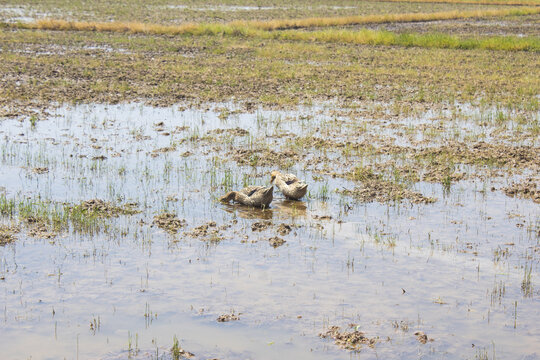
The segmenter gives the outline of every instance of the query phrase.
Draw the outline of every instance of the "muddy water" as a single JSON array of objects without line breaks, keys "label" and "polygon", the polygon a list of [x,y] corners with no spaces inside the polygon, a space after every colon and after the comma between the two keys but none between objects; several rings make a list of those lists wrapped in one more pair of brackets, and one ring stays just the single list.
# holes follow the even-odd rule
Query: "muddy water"
[{"label": "muddy water", "polygon": [[[24,222],[15,242],[0,247],[0,291],[3,307],[0,342],[3,359],[67,359],[171,358],[170,350],[175,335],[183,348],[201,358],[239,359],[438,358],[540,358],[539,256],[540,206],[529,200],[513,198],[489,189],[507,184],[508,178],[470,181],[454,183],[449,191],[440,184],[416,183],[414,188],[439,201],[427,205],[362,203],[333,192],[352,183],[305,170],[302,162],[289,168],[310,183],[310,195],[301,202],[286,201],[277,191],[270,210],[258,211],[218,203],[216,199],[226,191],[249,184],[268,185],[270,167],[237,165],[228,154],[234,149],[266,147],[278,151],[294,136],[309,136],[322,129],[339,137],[349,132],[352,125],[323,107],[286,112],[269,111],[237,112],[233,104],[212,105],[206,110],[147,107],[139,104],[63,107],[33,126],[28,119],[0,121],[1,156],[0,179],[1,192],[7,199],[74,204],[97,198],[118,204],[137,203],[139,215],[113,217],[92,234],[63,230],[54,240],[28,237]],[[353,323],[370,338],[379,337],[377,344],[354,353],[338,348],[331,340],[317,336],[333,324],[344,328]],[[151,223],[154,216],[166,210],[187,221],[185,226],[172,236]],[[217,232],[211,236],[190,236],[193,228],[214,221]],[[235,313],[241,320],[222,323],[216,321],[219,315]],[[424,331],[432,341],[423,344],[416,340],[415,331]],[[278,236],[287,242],[274,249],[267,239]],[[291,225],[291,233],[277,234],[279,224]],[[405,127],[421,120],[404,118]],[[255,223],[262,223],[263,231],[252,230]],[[532,271],[525,290],[526,268]],[[32,169],[44,167],[49,171],[40,173]]]}]

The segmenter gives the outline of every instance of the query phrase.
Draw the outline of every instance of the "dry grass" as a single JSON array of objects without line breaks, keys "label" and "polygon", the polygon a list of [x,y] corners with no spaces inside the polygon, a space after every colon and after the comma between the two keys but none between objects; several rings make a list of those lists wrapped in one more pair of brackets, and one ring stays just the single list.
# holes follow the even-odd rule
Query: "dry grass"
[{"label": "dry grass", "polygon": [[169,35],[194,34],[196,29],[200,29],[202,25],[194,24],[187,24],[176,26],[153,24],[149,24],[134,22],[80,22],[50,19],[42,19],[29,23],[22,23],[15,25],[20,28],[47,30],[70,31],[89,31],[108,32],[131,33],[137,33]]},{"label": "dry grass", "polygon": [[236,21],[225,24],[188,23],[180,25],[165,25],[134,22],[82,22],[48,19],[44,19],[29,23],[20,23],[16,25],[21,28],[51,30],[103,31],[141,33],[168,35],[179,35],[183,34],[196,35],[229,34],[244,34],[254,29],[267,31],[276,30],[353,25],[380,23],[396,23],[475,18],[483,18],[513,16],[520,16],[540,14],[540,8],[527,7],[523,8],[465,11],[453,11],[429,13],[410,13],[398,14],[364,15],[344,17],[324,17],[297,19],[286,19],[263,21]]},{"label": "dry grass", "polygon": [[231,24],[244,25],[263,30],[274,30],[317,27],[323,27],[353,25],[380,23],[391,23],[416,22],[440,20],[448,20],[474,18],[482,18],[512,16],[518,16],[540,14],[540,8],[529,7],[527,8],[495,9],[491,10],[458,11],[454,11],[427,13],[413,13],[393,14],[371,15],[364,15],[344,17],[326,17],[299,19],[290,19],[263,21],[235,22]]},{"label": "dry grass", "polygon": [[44,19],[29,23],[17,23],[12,26],[24,29],[54,30],[61,31],[85,31],[108,32],[163,35],[242,35],[248,36],[251,31],[253,37],[255,34],[254,29],[236,24],[201,24],[191,23],[179,25],[169,25],[151,24],[135,22],[83,22],[49,19]]}]

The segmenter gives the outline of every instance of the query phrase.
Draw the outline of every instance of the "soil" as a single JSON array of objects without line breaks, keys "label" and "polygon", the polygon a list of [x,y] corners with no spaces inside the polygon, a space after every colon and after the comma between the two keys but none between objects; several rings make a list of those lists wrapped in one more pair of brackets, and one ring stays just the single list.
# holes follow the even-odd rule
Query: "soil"
[{"label": "soil", "polygon": [[282,236],[284,236],[290,233],[292,229],[291,226],[283,223],[279,225],[277,229],[277,233]]},{"label": "soil", "polygon": [[256,222],[251,225],[252,232],[253,231],[263,231],[267,229],[272,226],[272,222],[270,221],[263,221],[259,222]]},{"label": "soil", "polygon": [[276,237],[269,238],[268,240],[271,246],[272,246],[275,248],[276,248],[283,245],[286,241],[283,239],[279,237],[275,236]]},{"label": "soil", "polygon": [[421,203],[428,204],[437,201],[435,198],[427,197],[417,192],[409,190],[400,185],[383,180],[376,180],[373,179],[364,181],[361,185],[351,190],[349,189],[345,189],[338,191],[342,194],[354,197],[356,199],[361,202],[370,202],[377,201],[381,203],[384,203],[396,201],[398,202],[404,199],[408,200],[412,203],[417,204]]},{"label": "soil", "polygon": [[136,204],[131,204],[129,203],[122,206],[118,206],[114,205],[109,202],[103,200],[97,199],[93,199],[91,200],[84,201],[80,204],[72,208],[72,211],[77,210],[81,210],[84,212],[100,217],[116,217],[122,215],[132,215],[141,212],[136,208]]},{"label": "soil", "polygon": [[418,331],[413,334],[415,335],[417,340],[422,344],[426,344],[428,341],[433,343],[434,339],[428,337],[425,333],[421,331]]},{"label": "soil", "polygon": [[56,237],[57,233],[49,230],[48,226],[43,221],[39,220],[40,221],[34,222],[31,226],[29,232],[28,230],[28,235],[35,238],[51,239]]},{"label": "soil", "polygon": [[341,348],[346,350],[350,350],[357,351],[361,349],[364,344],[370,347],[374,347],[378,340],[378,338],[370,338],[366,337],[364,333],[360,331],[356,330],[350,331],[341,331],[340,327],[336,326],[331,326],[326,332],[319,334],[320,337],[325,338],[330,338],[334,339],[335,344]]},{"label": "soil", "polygon": [[224,225],[217,227],[216,221],[209,221],[207,223],[194,228],[189,232],[187,234],[192,237],[198,238],[202,240],[213,242],[218,242],[223,240],[223,236],[221,232],[230,226]]},{"label": "soil", "polygon": [[236,314],[233,313],[229,314],[225,314],[221,315],[217,318],[217,322],[223,322],[236,321],[240,320],[240,317]]},{"label": "soil", "polygon": [[18,226],[14,225],[1,225],[0,223],[0,246],[3,246],[10,243],[14,242],[16,239],[15,234],[19,232],[20,230]]},{"label": "soil", "polygon": [[540,203],[540,179],[536,178],[528,178],[523,181],[518,183],[514,183],[508,187],[502,188],[505,194],[511,197],[517,197],[530,199],[536,203]]},{"label": "soil", "polygon": [[174,214],[166,212],[155,216],[154,217],[152,224],[155,225],[171,234],[177,234],[178,230],[186,225],[186,221],[184,219],[180,219]]}]

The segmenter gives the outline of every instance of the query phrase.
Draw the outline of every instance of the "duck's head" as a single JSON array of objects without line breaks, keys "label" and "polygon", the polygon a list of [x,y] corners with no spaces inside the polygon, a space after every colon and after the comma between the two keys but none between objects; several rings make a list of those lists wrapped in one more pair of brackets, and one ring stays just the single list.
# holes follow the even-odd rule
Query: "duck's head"
[{"label": "duck's head", "polygon": [[236,192],[234,191],[230,191],[220,198],[219,201],[225,203],[229,203],[230,201],[235,199]]},{"label": "duck's head", "polygon": [[273,171],[271,171],[270,175],[271,177],[271,181],[269,182],[273,183],[275,179],[279,174],[280,176],[280,172],[275,170]]}]

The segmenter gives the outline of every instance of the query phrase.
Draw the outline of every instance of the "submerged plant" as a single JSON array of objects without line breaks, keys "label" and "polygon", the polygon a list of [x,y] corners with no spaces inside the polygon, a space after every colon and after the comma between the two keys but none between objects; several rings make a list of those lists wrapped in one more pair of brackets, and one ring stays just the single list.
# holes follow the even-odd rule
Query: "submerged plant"
[{"label": "submerged plant", "polygon": [[533,293],[532,280],[531,282],[532,270],[532,266],[530,266],[526,264],[524,269],[524,273],[523,278],[521,284],[521,289],[524,297],[531,297]]}]

